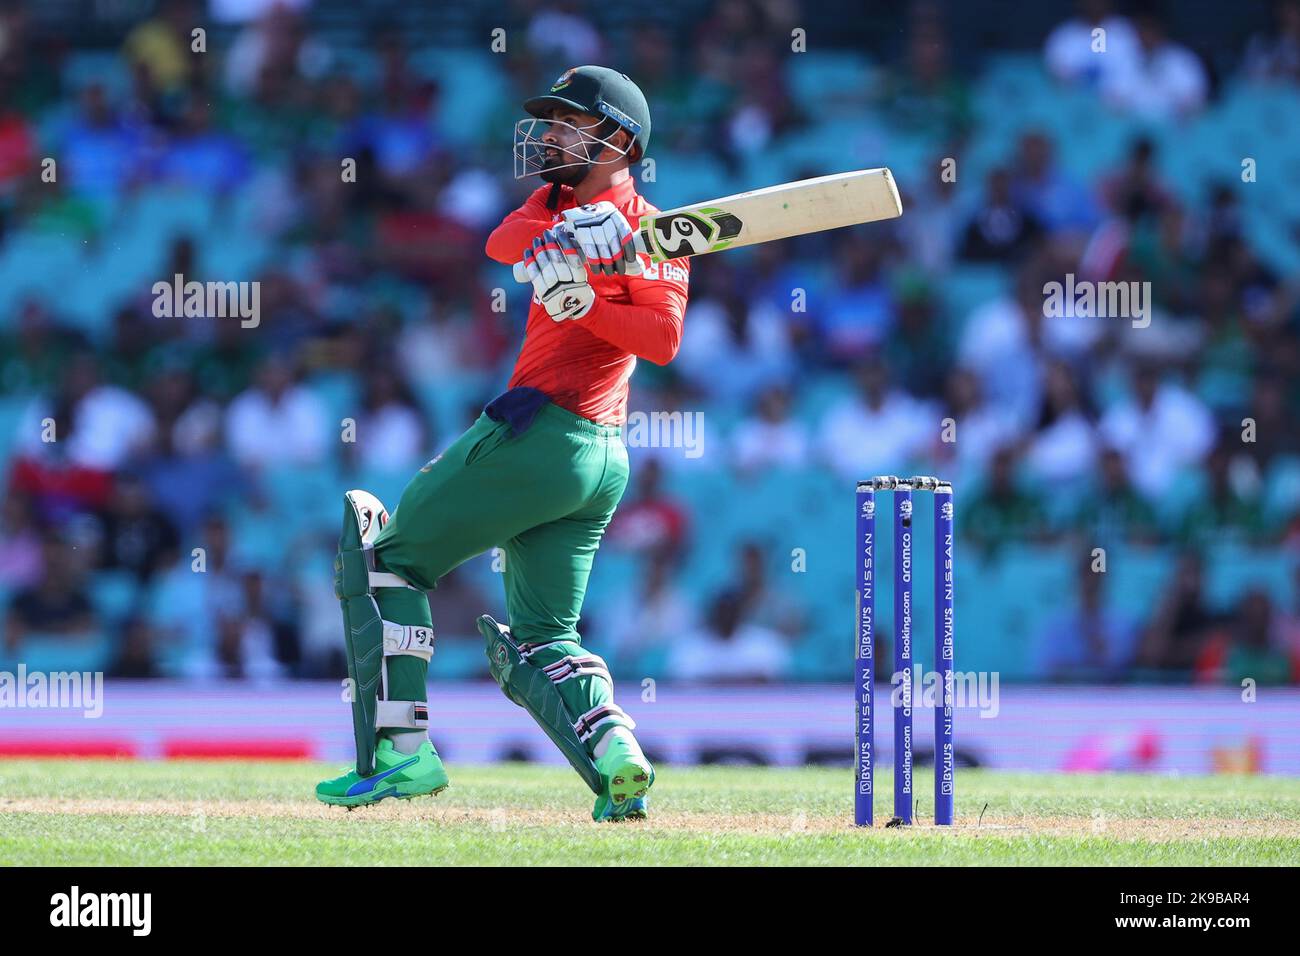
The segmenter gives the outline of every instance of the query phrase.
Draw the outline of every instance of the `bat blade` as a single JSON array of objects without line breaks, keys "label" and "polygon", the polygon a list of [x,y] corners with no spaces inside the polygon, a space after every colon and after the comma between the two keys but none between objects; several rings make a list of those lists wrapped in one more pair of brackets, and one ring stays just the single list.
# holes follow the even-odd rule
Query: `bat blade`
[{"label": "bat blade", "polygon": [[[777,185],[650,214],[639,221],[636,236],[638,249],[656,263],[676,258],[699,255],[838,228],[899,217],[902,213],[901,199],[889,168],[876,168],[829,175]],[[518,263],[513,272],[519,282],[527,282],[526,270]]]},{"label": "bat blade", "polygon": [[879,168],[835,174],[787,183],[659,212],[643,218],[638,225],[639,243],[654,262],[709,253],[900,216],[902,212],[901,201],[889,168]]}]

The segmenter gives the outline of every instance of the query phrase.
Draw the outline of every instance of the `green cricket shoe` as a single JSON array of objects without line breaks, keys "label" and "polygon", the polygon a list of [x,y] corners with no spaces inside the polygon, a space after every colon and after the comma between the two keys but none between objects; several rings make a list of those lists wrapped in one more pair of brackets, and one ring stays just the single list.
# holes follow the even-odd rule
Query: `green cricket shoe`
[{"label": "green cricket shoe", "polygon": [[327,804],[350,808],[377,803],[388,797],[406,799],[427,794],[436,794],[449,787],[449,779],[441,760],[430,741],[426,739],[415,754],[405,754],[395,750],[390,739],[385,738],[379,742],[376,751],[376,773],[367,777],[360,776],[352,767],[338,777],[319,783],[316,788],[316,798]]},{"label": "green cricket shoe", "polygon": [[655,780],[653,767],[638,746],[620,735],[613,737],[604,755],[594,761],[604,784],[604,790],[596,799],[592,813],[593,820],[599,822],[646,818],[648,805],[647,795]]}]

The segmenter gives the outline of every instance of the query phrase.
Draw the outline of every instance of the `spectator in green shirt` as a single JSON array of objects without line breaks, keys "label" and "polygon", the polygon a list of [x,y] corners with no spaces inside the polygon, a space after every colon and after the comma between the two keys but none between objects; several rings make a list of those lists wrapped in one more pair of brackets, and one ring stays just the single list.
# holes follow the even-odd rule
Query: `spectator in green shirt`
[{"label": "spectator in green shirt", "polygon": [[991,554],[1006,544],[1036,542],[1046,537],[1050,530],[1048,519],[1037,495],[1024,492],[1020,485],[1015,467],[1019,457],[1015,449],[1008,446],[996,452],[992,459],[987,483],[964,510],[961,523],[965,538]]}]

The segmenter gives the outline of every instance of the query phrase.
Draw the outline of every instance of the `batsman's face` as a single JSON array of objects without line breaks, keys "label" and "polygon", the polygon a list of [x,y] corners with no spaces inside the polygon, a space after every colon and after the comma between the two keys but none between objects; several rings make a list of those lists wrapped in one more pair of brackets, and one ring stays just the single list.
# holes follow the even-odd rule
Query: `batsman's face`
[{"label": "batsman's face", "polygon": [[601,149],[599,145],[591,147],[596,128],[601,121],[598,117],[577,111],[560,109],[551,111],[540,138],[545,146],[543,153],[544,169],[573,162],[575,158],[581,157],[590,160],[596,159]]},{"label": "batsman's face", "polygon": [[[588,113],[561,107],[542,116],[519,121],[516,125],[514,149],[516,178],[539,174],[544,181],[574,185],[585,177],[594,163],[613,162],[627,150],[627,133],[617,130],[609,140],[600,139],[598,133],[602,125],[602,118]],[[605,156],[607,147],[612,147],[609,156]]]}]

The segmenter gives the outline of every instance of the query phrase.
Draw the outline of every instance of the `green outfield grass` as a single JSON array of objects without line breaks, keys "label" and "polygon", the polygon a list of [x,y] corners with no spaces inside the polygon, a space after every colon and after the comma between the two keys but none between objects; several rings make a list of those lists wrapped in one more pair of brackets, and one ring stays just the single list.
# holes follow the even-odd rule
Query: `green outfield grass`
[{"label": "green outfield grass", "polygon": [[0,863],[21,865],[502,864],[650,864],[691,865],[942,864],[1295,865],[1300,863],[1300,780],[1279,778],[1040,775],[959,771],[956,828],[934,828],[929,822],[929,768],[918,770],[918,827],[884,830],[893,796],[890,775],[878,773],[877,828],[863,831],[851,826],[851,773],[824,769],[661,768],[648,821],[598,825],[589,821],[590,795],[568,769],[527,766],[452,767],[452,788],[437,798],[384,802],[352,813],[319,805],[311,795],[315,782],[337,768],[309,763],[229,762],[123,762],[84,761],[0,761]]}]

